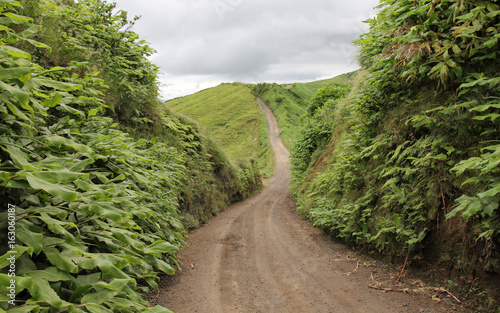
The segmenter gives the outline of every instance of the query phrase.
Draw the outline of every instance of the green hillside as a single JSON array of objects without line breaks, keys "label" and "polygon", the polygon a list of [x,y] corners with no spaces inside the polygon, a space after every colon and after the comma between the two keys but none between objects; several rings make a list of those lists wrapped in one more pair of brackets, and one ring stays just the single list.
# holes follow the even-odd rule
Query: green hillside
[{"label": "green hillside", "polygon": [[270,108],[276,116],[280,127],[280,135],[285,146],[290,149],[296,138],[298,129],[301,123],[301,119],[310,103],[310,99],[321,87],[347,83],[350,77],[354,76],[356,72],[351,72],[328,79],[304,83],[298,83],[281,85],[274,83],[262,83],[254,85],[247,85],[252,89],[254,94],[262,99]]},{"label": "green hillside", "polygon": [[217,144],[221,146],[231,160],[236,161],[243,159],[254,159],[263,175],[267,177],[271,176],[274,168],[274,161],[267,131],[265,117],[257,101],[248,88],[240,84],[223,84],[216,87],[210,88],[191,95],[167,101],[165,105],[176,112],[181,113],[193,119],[209,131]]},{"label": "green hillside", "polygon": [[321,87],[348,83],[349,78],[356,76],[356,71],[328,79],[304,83],[295,83],[290,86],[285,85],[265,83],[257,84],[224,84],[198,92],[194,94],[170,100],[165,102],[166,107],[190,118],[203,127],[210,133],[216,143],[222,147],[232,161],[248,158],[255,159],[263,176],[268,177],[272,175],[274,162],[268,139],[265,118],[255,97],[259,97],[269,106],[276,116],[280,126],[280,134],[285,145],[290,149],[296,137],[297,132],[301,123],[301,119],[310,103],[310,99]]},{"label": "green hillside", "polygon": [[300,118],[305,112],[305,107],[306,105],[303,99],[291,92],[282,85],[277,84],[261,83],[263,84],[250,85],[254,94],[262,99],[269,107],[275,115],[280,127],[280,134],[283,144],[289,149],[295,137],[295,131],[300,122]]},{"label": "green hillside", "polygon": [[351,72],[336,76],[332,78],[304,83],[294,83],[290,89],[294,93],[304,100],[308,101],[315,92],[320,88],[327,85],[342,84],[350,82],[356,76],[358,71],[353,71],[355,72]]}]

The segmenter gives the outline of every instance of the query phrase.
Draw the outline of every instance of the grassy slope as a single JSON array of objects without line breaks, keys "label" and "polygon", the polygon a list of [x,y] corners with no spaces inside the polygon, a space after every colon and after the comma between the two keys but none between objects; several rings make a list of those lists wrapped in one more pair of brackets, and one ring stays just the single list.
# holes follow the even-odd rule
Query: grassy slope
[{"label": "grassy slope", "polygon": [[295,131],[300,122],[300,118],[305,112],[306,103],[299,97],[291,92],[283,86],[276,84],[265,84],[265,89],[255,92],[270,108],[272,110],[276,117],[280,127],[280,136],[285,146],[289,149],[295,137]]},{"label": "grassy slope", "polygon": [[274,84],[262,84],[263,89],[256,91],[257,85],[223,84],[183,97],[167,101],[165,105],[174,111],[193,119],[208,130],[216,143],[221,146],[230,159],[234,161],[239,159],[252,158],[256,160],[263,176],[268,177],[272,175],[274,163],[269,143],[264,115],[261,111],[255,98],[251,93],[251,89],[267,103],[275,114],[280,126],[280,134],[285,145],[290,148],[308,103],[309,98],[318,89],[328,84],[345,83],[353,73],[348,73],[333,78],[306,83],[296,83],[289,89],[282,85]]},{"label": "grassy slope", "polygon": [[310,97],[320,88],[329,84],[345,83],[357,72],[351,72],[328,79],[304,83],[294,83],[290,89],[285,88],[288,84],[283,85],[273,84],[261,84],[252,86],[255,94],[259,96],[270,108],[276,116],[280,127],[280,135],[285,146],[290,149],[296,135],[298,128],[301,123],[301,117],[306,112],[305,110],[308,105]]},{"label": "grassy slope", "polygon": [[273,158],[266,129],[265,118],[259,107],[258,103],[248,88],[238,84],[223,84],[216,87],[201,91],[192,95],[167,101],[166,105],[176,112],[181,113],[195,120],[212,134],[215,142],[221,146],[231,160],[236,161],[240,159],[252,158],[256,160],[263,176],[271,176],[274,167]]},{"label": "grassy slope", "polygon": [[326,85],[333,84],[337,84],[349,82],[351,78],[357,75],[357,71],[353,71],[355,72],[346,73],[332,78],[321,80],[305,83],[295,83],[290,90],[304,100],[308,101],[315,91],[322,87]]}]

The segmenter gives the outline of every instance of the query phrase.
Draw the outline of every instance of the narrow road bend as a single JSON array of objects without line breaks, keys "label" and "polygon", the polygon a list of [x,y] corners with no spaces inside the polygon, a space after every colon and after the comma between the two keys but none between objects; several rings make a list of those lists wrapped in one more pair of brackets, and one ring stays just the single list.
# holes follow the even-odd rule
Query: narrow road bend
[{"label": "narrow road bend", "polygon": [[235,204],[202,227],[190,233],[187,246],[182,249],[179,257],[183,270],[174,276],[165,278],[160,284],[160,290],[151,296],[153,304],[160,304],[177,313],[201,312],[206,313],[229,312],[269,313],[278,312],[450,312],[450,304],[433,302],[429,296],[399,292],[382,292],[367,286],[379,286],[381,280],[390,279],[391,272],[378,262],[348,249],[342,245],[334,242],[325,234],[297,215],[289,189],[290,175],[288,159],[289,153],[280,140],[278,124],[270,109],[259,99],[260,105],[266,116],[271,143],[275,153],[276,165],[273,178],[268,181],[262,192],[242,202]]}]

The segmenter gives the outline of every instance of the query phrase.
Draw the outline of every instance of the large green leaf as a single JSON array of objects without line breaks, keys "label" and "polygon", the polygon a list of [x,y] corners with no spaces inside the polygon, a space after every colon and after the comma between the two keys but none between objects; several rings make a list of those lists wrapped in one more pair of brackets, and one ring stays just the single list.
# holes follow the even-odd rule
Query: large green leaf
[{"label": "large green leaf", "polygon": [[24,120],[30,123],[31,123],[31,119],[22,111],[14,104],[3,96],[4,95],[0,95],[0,100],[4,101],[5,104],[9,110],[11,112],[15,115]]},{"label": "large green leaf", "polygon": [[33,21],[33,19],[29,17],[19,15],[12,13],[4,13],[4,15],[8,17],[12,20],[20,23],[21,24],[27,23]]},{"label": "large green leaf", "polygon": [[106,307],[96,304],[94,304],[90,303],[92,304],[87,304],[86,307],[90,312],[95,313],[113,313],[113,311],[106,308]]},{"label": "large green leaf", "polygon": [[42,251],[43,247],[42,243],[43,241],[43,234],[39,232],[34,231],[30,229],[31,223],[26,220],[22,220],[16,223],[16,227],[18,227],[20,231],[16,233],[17,239],[19,240],[28,246],[34,248],[34,253],[38,255]]},{"label": "large green leaf", "polygon": [[147,247],[147,249],[157,252],[162,253],[169,253],[177,251],[178,249],[177,247],[163,240],[159,240]]},{"label": "large green leaf", "polygon": [[35,308],[36,309],[38,309],[41,307],[38,305],[22,305],[24,306],[17,307],[9,310],[9,313],[25,313],[36,312]]},{"label": "large green leaf", "polygon": [[63,97],[60,93],[56,93],[54,97],[50,99],[48,99],[41,103],[42,106],[47,107],[54,107],[59,104]]},{"label": "large green leaf", "polygon": [[61,220],[64,219],[68,216],[69,212],[67,210],[53,206],[49,206],[45,207],[40,207],[35,209],[37,213],[43,213],[50,214],[48,215],[59,217],[57,218]]},{"label": "large green leaf", "polygon": [[21,275],[23,275],[27,272],[36,270],[36,265],[28,254],[23,254],[17,259],[16,260],[16,269],[17,275],[23,276]]},{"label": "large green leaf", "polygon": [[31,173],[26,173],[26,178],[31,187],[35,189],[40,189],[45,191],[53,196],[62,198],[64,201],[71,202],[77,200],[77,193],[74,191],[60,185],[53,184],[45,180],[39,178],[35,176]]},{"label": "large green leaf", "polygon": [[79,110],[76,109],[63,103],[60,103],[58,107],[58,109],[64,112],[78,116],[81,120],[85,119],[85,114],[83,111]]},{"label": "large green leaf", "polygon": [[93,285],[97,283],[97,282],[101,280],[101,273],[92,273],[94,274],[82,275],[78,275],[77,279],[78,283],[80,283],[83,285]]},{"label": "large green leaf", "polygon": [[[17,259],[26,252],[31,255],[33,253],[34,249],[33,247],[29,247],[16,245],[16,246],[11,250],[17,252],[13,255],[15,255],[16,260]],[[13,254],[9,252],[0,257],[0,269],[6,267],[11,264],[10,258]]]},{"label": "large green leaf", "polygon": [[47,267],[46,269],[27,272],[26,275],[27,275],[36,279],[39,279],[44,280],[49,282],[70,281],[74,280],[74,279],[70,274],[55,267]]},{"label": "large green leaf", "polygon": [[21,105],[27,105],[29,101],[30,97],[30,93],[26,91],[23,90],[16,85],[12,86],[2,81],[0,81],[0,91],[4,91],[4,90],[11,94],[14,99],[18,101]]},{"label": "large green leaf", "polygon": [[57,90],[66,91],[71,91],[79,89],[83,88],[82,87],[82,85],[80,85],[69,83],[62,82],[42,77],[35,77],[31,79],[33,80],[33,81],[41,86],[43,86],[53,88]]},{"label": "large green leaf", "polygon": [[90,174],[72,172],[66,171],[43,171],[39,172],[31,172],[32,175],[38,178],[55,184],[62,183],[67,183],[72,182],[80,178],[87,179],[89,175]]},{"label": "large green leaf", "polygon": [[84,160],[74,160],[69,164],[67,166],[68,170],[77,172],[82,171],[90,164],[93,163],[93,160],[86,159]]},{"label": "large green leaf", "polygon": [[62,137],[57,135],[53,135],[46,138],[46,140],[49,144],[58,148],[59,149],[64,146],[67,147],[71,148],[79,152],[92,152],[93,150],[89,147],[83,144],[79,144],[72,140],[67,138]]},{"label": "large green leaf", "polygon": [[487,190],[483,192],[478,194],[478,197],[481,198],[493,197],[500,193],[500,181],[497,181],[496,184],[493,184],[492,187]]},{"label": "large green leaf", "polygon": [[[115,311],[131,311],[136,310],[139,312],[143,312],[147,310],[147,307],[137,301],[131,300],[124,298],[120,297],[117,297],[110,299],[108,303],[110,303],[113,307]],[[124,290],[127,292],[131,289],[127,288]]]},{"label": "large green leaf", "polygon": [[51,264],[55,266],[61,270],[66,271],[72,273],[78,273],[79,271],[79,267],[74,263],[70,257],[61,254],[61,253],[57,248],[49,247],[45,247],[43,252],[46,256],[50,262]]},{"label": "large green leaf", "polygon": [[140,251],[144,250],[145,246],[143,242],[137,240],[137,234],[133,232],[119,228],[113,228],[111,229],[110,229],[114,237],[120,241],[126,244],[131,246],[136,249]]},{"label": "large green leaf", "polygon": [[477,157],[473,157],[462,161],[456,165],[451,170],[456,172],[458,176],[464,172],[464,171],[472,169],[477,169],[480,164],[482,160],[481,158]]},{"label": "large green leaf", "polygon": [[101,253],[97,254],[90,254],[88,255],[95,263],[103,273],[103,278],[107,277],[107,276],[115,278],[126,279],[131,279],[128,275],[120,269],[124,267],[130,263],[125,260],[117,255],[106,254]]},{"label": "large green leaf", "polygon": [[14,279],[15,280],[15,284],[16,294],[18,294],[23,290],[32,288],[33,284],[33,281],[31,277],[26,277],[18,276],[12,277],[6,274],[1,274],[0,272],[0,286],[8,286],[12,283],[9,282]]},{"label": "large green leaf", "polygon": [[63,222],[58,220],[51,217],[47,214],[45,213],[41,213],[39,218],[44,222],[46,223],[48,229],[54,233],[57,234],[63,235],[66,237],[66,241],[71,244],[75,242],[75,239],[73,235],[69,232],[68,232],[64,226],[69,226],[77,230],[78,230],[77,225],[71,222]]},{"label": "large green leaf", "polygon": [[48,281],[41,279],[37,278],[33,278],[33,287],[29,291],[33,298],[38,301],[47,303],[57,308],[62,308],[62,301],[55,291],[50,285]]},{"label": "large green leaf", "polygon": [[500,114],[494,113],[490,113],[486,115],[477,116],[473,118],[476,120],[480,120],[482,121],[487,119],[491,119],[492,122],[494,122],[498,119],[500,119]]},{"label": "large green leaf", "polygon": [[124,217],[132,217],[133,215],[109,205],[102,203],[95,202],[90,204],[90,208],[95,214],[103,216],[117,223],[119,223],[123,222]]},{"label": "large green leaf", "polygon": [[90,284],[86,285],[83,285],[79,287],[74,291],[69,300],[69,301],[74,303],[75,302],[78,300],[92,288],[92,285]]},{"label": "large green leaf", "polygon": [[81,302],[84,304],[88,304],[92,303],[97,304],[101,304],[107,301],[115,296],[121,292],[131,281],[131,279],[113,279],[109,284],[109,285],[102,290],[92,293],[88,294],[83,297]]},{"label": "large green leaf", "polygon": [[[16,67],[12,68],[0,68],[0,80],[4,81],[6,80],[18,78],[23,76],[31,72],[36,68],[33,67]],[[12,53],[16,52],[21,55],[21,50],[15,49]],[[9,51],[11,50],[9,46]]]},{"label": "large green leaf", "polygon": [[46,49],[51,50],[51,47],[45,44],[38,41],[31,39],[26,39],[28,38],[24,39],[29,42],[31,44],[39,48],[42,48]]},{"label": "large green leaf", "polygon": [[28,162],[29,158],[27,154],[22,151],[17,147],[9,143],[4,146],[0,144],[0,148],[8,153],[9,153],[10,156],[15,165],[19,167],[21,169],[33,171],[34,170],[39,170],[39,168]]},{"label": "large green leaf", "polygon": [[169,275],[174,275],[175,273],[175,271],[171,265],[160,259],[156,258],[154,260],[157,269]]}]

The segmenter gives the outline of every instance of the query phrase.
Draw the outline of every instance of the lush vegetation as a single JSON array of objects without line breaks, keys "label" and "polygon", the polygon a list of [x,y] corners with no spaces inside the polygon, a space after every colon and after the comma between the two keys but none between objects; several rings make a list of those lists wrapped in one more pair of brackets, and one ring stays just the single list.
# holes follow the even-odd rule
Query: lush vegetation
[{"label": "lush vegetation", "polygon": [[[49,1],[25,1],[1,0],[0,5],[0,205],[0,236],[2,244],[13,240],[8,231],[14,227],[18,242],[11,248],[5,243],[0,248],[0,312],[68,312],[170,312],[162,307],[149,307],[140,294],[156,287],[160,273],[173,274],[176,263],[176,252],[183,242],[186,227],[202,222],[229,203],[245,197],[260,187],[259,173],[253,162],[239,167],[230,164],[222,151],[203,135],[196,126],[173,113],[157,106],[156,68],[146,58],[152,50],[126,27],[129,23],[124,12],[113,13],[114,5],[98,0],[65,1],[59,6]],[[9,303],[8,290],[12,278],[6,273],[15,257],[15,308]],[[15,223],[7,209],[16,206]],[[142,133],[153,134],[158,137],[138,138]],[[125,129],[133,130],[133,136],[125,133]]]},{"label": "lush vegetation", "polygon": [[188,96],[167,101],[166,106],[177,112],[184,114],[195,120],[209,131],[218,145],[223,148],[229,158],[239,163],[245,163],[252,158],[257,163],[261,173],[268,178],[272,175],[274,167],[273,155],[268,136],[265,117],[255,97],[250,93],[250,89],[240,84],[222,84],[216,87],[207,89]]},{"label": "lush vegetation", "polygon": [[290,150],[297,135],[297,131],[302,122],[302,118],[305,113],[308,106],[310,97],[319,89],[325,86],[346,83],[356,72],[352,72],[328,79],[304,83],[296,83],[289,85],[284,85],[265,83],[261,83],[254,85],[248,85],[252,90],[254,95],[261,98],[270,108],[275,115],[280,126],[280,136],[285,146]]},{"label": "lush vegetation", "polygon": [[351,82],[353,78],[357,77],[358,71],[354,71],[337,76],[332,78],[304,83],[295,83],[291,85],[290,91],[297,95],[303,101],[303,105],[307,106],[308,102],[312,95],[316,93],[317,90],[325,86],[343,84]]},{"label": "lush vegetation", "polygon": [[[102,92],[106,104],[112,111],[114,116],[123,124],[136,127],[146,123],[151,123],[157,118],[154,109],[157,103],[158,86],[156,82],[158,73],[158,67],[149,61],[148,57],[155,52],[147,43],[139,38],[137,34],[130,30],[138,18],[136,16],[131,22],[124,11],[113,12],[115,6],[114,2],[97,1],[87,1],[75,6],[73,0],[62,1],[61,5],[56,7],[52,2],[24,0],[22,2],[24,14],[35,18],[40,30],[33,34],[33,38],[51,47],[52,53],[48,53],[43,49],[32,49],[32,55],[43,68],[67,67],[76,62],[85,62],[87,72],[99,72],[99,77],[105,80],[107,86],[98,89]],[[79,69],[80,73],[85,70]]]},{"label": "lush vegetation", "polygon": [[289,149],[295,138],[295,129],[300,123],[300,118],[305,112],[304,107],[307,105],[302,98],[294,94],[280,84],[261,83],[256,85],[251,85],[254,95],[261,98],[269,107],[273,112],[280,126],[280,134],[283,144]]},{"label": "lush vegetation", "polygon": [[[230,203],[244,198],[261,188],[259,168],[268,176],[272,165],[263,116],[247,87],[269,105],[277,117],[284,143],[291,151],[292,189],[300,211],[332,234],[360,247],[417,262],[416,255],[455,270],[470,289],[478,281],[468,273],[500,275],[500,169],[500,128],[498,35],[500,8],[496,1],[451,0],[447,1],[381,1],[380,14],[370,21],[370,31],[357,41],[361,48],[360,60],[365,68],[351,85],[352,74],[329,80],[285,86],[275,84],[225,85],[163,105],[158,103],[157,67],[146,58],[154,51],[129,28],[135,22],[103,0],[30,1],[0,0],[0,207],[0,242],[9,242],[8,226],[14,226],[7,208],[16,205],[15,224],[18,245],[0,247],[0,313],[8,309],[9,257],[16,256],[16,307],[8,312],[169,312],[163,307],[150,308],[140,295],[156,287],[160,273],[172,274],[176,265],[176,252],[182,244],[187,228],[198,226]],[[216,134],[213,140],[192,120],[171,110],[187,113]],[[221,143],[229,157],[216,143]]]},{"label": "lush vegetation", "polygon": [[337,107],[339,101],[349,92],[350,86],[347,84],[334,84],[321,87],[311,96],[308,107],[306,109],[306,114],[302,117],[300,127],[297,128],[296,137],[291,149],[291,170],[294,176],[292,184],[302,184],[302,180],[313,159],[318,159],[317,153],[321,153],[332,137],[333,131],[332,125],[330,119],[331,115]]},{"label": "lush vegetation", "polygon": [[253,194],[262,188],[261,175],[255,159],[231,160],[227,157],[226,152],[211,139],[211,135],[207,135],[196,123],[186,117],[178,115],[165,106],[160,108],[161,125],[155,127],[153,133],[157,133],[161,139],[179,151],[184,162],[183,175],[180,181],[178,196],[178,207],[180,211],[180,218],[185,228],[189,229],[197,227],[226,208],[230,204],[244,199]]},{"label": "lush vegetation", "polygon": [[370,23],[370,32],[360,37],[357,42],[361,49],[360,61],[366,69],[349,95],[341,100],[322,100],[321,96],[311,100],[305,125],[298,136],[299,140],[292,150],[293,190],[300,209],[318,225],[349,242],[395,256],[427,256],[455,270],[469,286],[475,282],[468,273],[500,275],[500,213],[498,208],[500,199],[500,155],[499,128],[500,118],[499,93],[500,89],[499,64],[499,5],[494,1],[421,1],[381,1],[380,12]]}]

